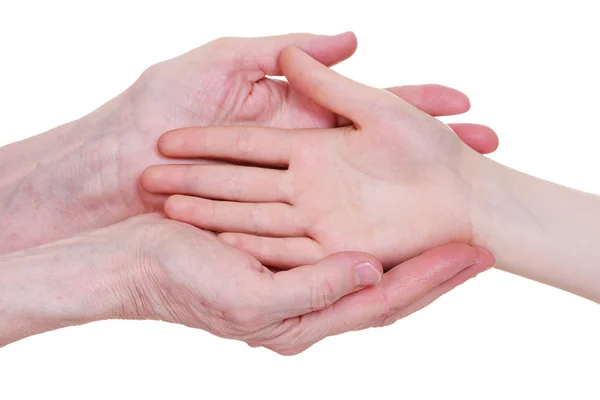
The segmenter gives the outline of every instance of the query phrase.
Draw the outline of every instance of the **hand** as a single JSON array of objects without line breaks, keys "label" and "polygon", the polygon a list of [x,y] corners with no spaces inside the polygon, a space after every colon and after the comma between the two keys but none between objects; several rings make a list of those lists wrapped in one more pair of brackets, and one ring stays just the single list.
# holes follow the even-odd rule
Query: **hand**
[{"label": "hand", "polygon": [[[125,94],[131,109],[129,118],[135,134],[127,135],[120,150],[124,164],[131,164],[119,170],[126,175],[118,178],[127,188],[119,188],[121,193],[134,193],[134,198],[127,199],[130,207],[151,211],[162,209],[163,198],[151,196],[137,190],[137,179],[144,168],[152,164],[171,162],[157,157],[155,150],[157,140],[165,131],[188,126],[229,125],[247,124],[283,128],[328,128],[348,124],[347,120],[324,107],[316,104],[285,82],[266,77],[281,75],[278,60],[281,50],[294,44],[326,65],[334,65],[351,56],[356,48],[356,37],[351,32],[335,36],[300,34],[260,38],[222,38],[175,58],[150,67]],[[469,100],[465,95],[455,90],[437,85],[422,85],[388,88],[390,92],[434,116],[459,114],[469,110]],[[476,150],[485,153],[495,151],[498,142],[495,133],[488,127],[475,124],[452,124],[457,135]]]},{"label": "hand", "polygon": [[57,328],[109,318],[157,319],[203,329],[222,337],[242,340],[253,346],[264,346],[283,354],[295,354],[327,336],[363,328],[388,324],[424,307],[443,294],[492,265],[494,261],[489,251],[461,244],[445,245],[406,262],[382,276],[381,264],[371,255],[354,252],[333,255],[310,266],[274,273],[247,254],[227,245],[211,234],[158,215],[148,214],[73,238],[0,257],[0,346],[30,335]]},{"label": "hand", "polygon": [[[4,240],[0,242],[0,253],[34,246],[121,221],[135,215],[162,209],[165,197],[148,194],[139,187],[139,176],[147,166],[171,162],[156,152],[156,141],[165,131],[186,126],[254,124],[264,126],[287,128],[325,128],[348,124],[347,120],[316,104],[284,82],[271,79],[265,76],[281,74],[277,61],[281,50],[293,43],[326,64],[332,65],[350,56],[356,48],[356,38],[352,33],[335,36],[320,36],[301,34],[262,38],[227,38],[217,40],[173,59],[148,68],[136,82],[122,94],[87,116],[27,140],[0,148],[0,224],[4,229]],[[469,100],[464,94],[452,89],[436,85],[392,87],[389,91],[433,115],[457,114],[469,110]],[[491,152],[497,147],[497,137],[491,129],[481,125],[455,124],[453,128],[459,137],[480,152]],[[41,225],[47,226],[44,230],[29,228]]]},{"label": "hand", "polygon": [[248,252],[267,265],[283,268],[314,262],[324,256],[346,250],[358,250],[373,254],[389,267],[443,243],[456,242],[472,243],[474,237],[473,200],[476,196],[473,179],[479,155],[463,144],[444,124],[389,93],[362,85],[338,75],[296,48],[290,48],[281,56],[281,67],[293,88],[318,104],[352,120],[355,125],[332,129],[286,130],[255,127],[226,127],[192,128],[169,132],[160,140],[159,151],[167,157],[207,157],[260,165],[263,167],[221,165],[181,166],[161,166],[149,168],[143,176],[143,186],[150,192],[199,196],[172,196],[165,205],[165,212],[171,218],[224,234],[220,238]]}]

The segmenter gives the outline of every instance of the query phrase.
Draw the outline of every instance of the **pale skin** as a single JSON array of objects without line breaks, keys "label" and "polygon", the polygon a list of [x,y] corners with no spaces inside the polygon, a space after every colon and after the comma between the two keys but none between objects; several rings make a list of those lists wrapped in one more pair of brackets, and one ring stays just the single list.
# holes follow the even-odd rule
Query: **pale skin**
[{"label": "pale skin", "polygon": [[323,338],[349,331],[390,324],[424,307],[446,292],[492,266],[494,261],[489,251],[461,244],[442,246],[412,259],[384,275],[377,259],[364,253],[344,252],[293,270],[275,273],[264,267],[249,254],[231,247],[211,234],[188,225],[166,219],[161,215],[145,214],[111,226],[52,243],[0,257],[0,347],[28,336],[59,328],[105,319],[156,319],[205,330],[221,337],[240,340],[254,346],[263,346],[284,355],[297,354]]},{"label": "pale skin", "polygon": [[[291,47],[283,52],[280,61],[282,70],[293,88],[319,104],[352,121],[352,125],[331,129],[286,130],[255,127],[214,127],[182,129],[166,133],[159,142],[159,152],[168,157],[207,157],[254,165],[161,166],[148,168],[143,177],[144,188],[152,192],[174,195],[164,205],[168,217],[220,233],[221,239],[253,255],[267,265],[288,268],[340,251],[355,249],[375,255],[388,268],[433,246],[458,241],[486,247],[494,253],[499,268],[563,289],[600,303],[600,257],[596,254],[594,244],[600,237],[600,198],[543,181],[510,169],[481,156],[452,135],[447,126],[389,93],[357,83],[334,72],[297,48]],[[214,176],[231,184],[215,184]]]},{"label": "pale skin", "polygon": [[[162,208],[165,196],[150,194],[140,188],[139,175],[148,165],[173,162],[156,152],[157,140],[164,131],[190,125],[230,125],[251,124],[283,128],[329,128],[348,124],[346,119],[312,101],[283,82],[263,78],[280,73],[277,60],[282,50],[293,44],[330,66],[352,55],[356,46],[355,35],[321,36],[300,34],[251,39],[229,38],[217,40],[174,59],[152,66],[127,90],[91,114],[40,135],[0,149],[0,346],[46,331],[108,318],[156,319],[183,324],[286,354],[296,354],[329,335],[391,323],[421,308],[495,263],[491,254],[482,248],[454,243],[424,252],[384,274],[379,259],[356,251],[339,253],[291,271],[272,272],[254,257],[221,241],[212,234],[154,213]],[[388,92],[433,115],[449,115],[464,112],[470,107],[467,97],[456,90],[434,85],[389,88]],[[458,136],[479,152],[491,152],[498,146],[495,133],[482,125],[459,124],[452,127]]]},{"label": "pale skin", "polygon": [[[157,139],[167,130],[188,126],[248,124],[284,128],[319,128],[334,127],[346,122],[330,111],[317,105],[282,81],[266,79],[265,75],[281,75],[277,60],[282,49],[293,44],[304,50],[326,65],[331,65],[350,57],[356,49],[356,38],[351,32],[335,36],[296,34],[263,38],[221,38],[173,59],[151,66],[127,90],[87,116],[26,140],[0,148],[0,223],[3,239],[0,243],[0,253],[30,247],[121,221],[138,214],[162,210],[164,197],[148,194],[139,187],[139,175],[149,165],[171,162],[156,152]],[[469,98],[456,90],[436,85],[423,85],[388,88],[391,92],[433,115],[449,115],[463,113],[469,109]],[[452,127],[466,143],[481,152],[491,152],[497,147],[497,137],[489,127],[474,124],[457,124]]]}]

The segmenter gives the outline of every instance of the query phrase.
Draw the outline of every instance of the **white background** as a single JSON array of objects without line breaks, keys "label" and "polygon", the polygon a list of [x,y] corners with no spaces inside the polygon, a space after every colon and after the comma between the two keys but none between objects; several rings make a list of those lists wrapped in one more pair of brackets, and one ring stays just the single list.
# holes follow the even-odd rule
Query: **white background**
[{"label": "white background", "polygon": [[[1,0],[0,13],[0,144],[18,140],[86,114],[127,87],[145,67],[221,36],[259,36],[301,31],[330,34],[353,29],[360,40],[357,55],[337,68],[342,73],[374,86],[437,82],[456,87],[471,95],[473,110],[456,120],[490,124],[500,135],[500,150],[492,156],[502,163],[546,179],[600,194],[599,126],[600,88],[598,49],[600,34],[596,1],[343,1],[165,1],[161,3],[112,1],[22,1],[11,3]],[[0,399],[147,399],[238,398],[265,399],[446,398],[469,399],[543,398],[600,399],[600,306],[566,293],[498,271],[490,271],[461,287],[426,309],[389,328],[353,333],[326,340],[302,355],[288,358],[182,327],[154,322],[103,322],[32,337],[0,350]]]}]

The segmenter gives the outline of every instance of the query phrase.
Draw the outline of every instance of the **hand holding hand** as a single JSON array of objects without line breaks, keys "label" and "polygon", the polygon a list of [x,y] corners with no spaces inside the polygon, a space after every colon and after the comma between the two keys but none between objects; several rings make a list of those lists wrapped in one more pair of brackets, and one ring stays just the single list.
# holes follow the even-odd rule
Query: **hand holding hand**
[{"label": "hand holding hand", "polygon": [[148,214],[96,231],[29,250],[0,257],[0,342],[0,346],[30,335],[53,329],[110,318],[157,319],[203,329],[222,337],[241,340],[253,346],[264,346],[282,354],[296,354],[325,337],[353,330],[388,324],[422,308],[440,296],[493,264],[493,257],[485,250],[461,244],[449,245],[432,250],[404,263],[386,274],[382,274],[381,264],[372,256],[355,252],[337,254],[310,265],[275,273],[261,265],[255,258],[218,240],[214,235],[158,215]]},{"label": "hand holding hand", "polygon": [[141,317],[160,319],[206,330],[218,336],[241,340],[253,346],[263,346],[283,354],[294,354],[304,350],[325,337],[367,327],[387,325],[424,307],[451,289],[493,265],[493,256],[486,250],[461,244],[447,245],[427,252],[400,265],[392,271],[382,275],[381,264],[373,257],[363,253],[349,252],[332,255],[311,265],[274,273],[248,254],[224,244],[213,235],[187,225],[157,217],[148,216],[139,221],[147,232],[142,248],[149,260],[155,260],[145,279],[141,280],[140,293],[144,293]]},{"label": "hand holding hand", "polygon": [[[356,37],[351,32],[335,36],[300,34],[258,38],[221,38],[173,59],[158,64],[148,69],[126,94],[131,106],[131,118],[140,142],[127,140],[123,149],[125,162],[136,162],[135,166],[125,169],[130,175],[120,180],[134,186],[142,169],[154,163],[172,162],[155,156],[157,139],[166,131],[189,126],[253,125],[282,128],[331,128],[349,124],[349,120],[313,100],[286,82],[266,77],[283,75],[278,61],[281,53],[288,46],[294,45],[325,65],[332,66],[350,57],[356,49]],[[455,115],[466,112],[470,106],[467,96],[456,90],[438,85],[396,86],[385,90],[433,116]],[[484,125],[459,123],[450,125],[455,133],[470,146],[483,153],[490,153],[496,149],[498,142],[496,134]],[[162,197],[147,196],[145,192],[136,192],[148,211],[162,209]]]},{"label": "hand holding hand", "polygon": [[143,175],[143,187],[153,192],[182,195],[170,197],[165,206],[165,213],[171,218],[224,234],[220,238],[248,252],[265,264],[283,268],[314,262],[324,256],[342,251],[359,250],[373,254],[389,267],[438,245],[451,242],[471,243],[475,235],[473,221],[475,188],[473,178],[480,156],[461,142],[446,125],[387,92],[362,85],[339,75],[296,48],[288,48],[281,57],[281,67],[293,88],[316,103],[352,120],[355,125],[329,129],[287,130],[257,127],[215,127],[182,129],[165,134],[159,142],[160,153],[170,157],[205,157],[252,164],[260,166],[218,165],[188,165],[151,167]]},{"label": "hand holding hand", "polygon": [[[262,38],[222,38],[179,56],[148,68],[134,84],[117,97],[87,116],[27,140],[0,148],[0,168],[7,170],[0,182],[0,223],[3,227],[6,240],[0,242],[0,253],[34,246],[114,223],[142,213],[162,210],[165,197],[150,194],[139,187],[139,176],[147,166],[171,162],[156,152],[156,141],[165,131],[188,126],[248,124],[284,128],[327,128],[347,124],[347,120],[310,100],[285,82],[266,77],[282,74],[277,62],[282,49],[294,44],[324,64],[332,65],[349,57],[356,49],[356,38],[352,33],[336,36],[299,34]],[[447,115],[465,112],[469,107],[469,98],[456,90],[436,85],[391,87],[387,90],[433,115]],[[497,146],[496,134],[485,126],[469,124],[455,124],[452,129],[469,145],[481,152],[492,152]],[[49,229],[29,229],[43,225]]]}]

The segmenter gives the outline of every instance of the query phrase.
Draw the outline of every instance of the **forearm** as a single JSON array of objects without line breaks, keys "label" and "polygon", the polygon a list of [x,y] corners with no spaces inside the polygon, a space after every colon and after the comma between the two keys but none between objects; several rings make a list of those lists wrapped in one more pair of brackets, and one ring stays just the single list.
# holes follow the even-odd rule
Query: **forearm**
[{"label": "forearm", "polygon": [[0,148],[0,253],[33,246],[64,237],[92,228],[100,227],[125,218],[131,213],[127,201],[119,191],[117,178],[119,171],[119,141],[127,127],[126,106],[122,97],[118,97],[86,117],[61,126],[38,136]]},{"label": "forearm", "polygon": [[129,306],[134,303],[135,291],[131,290],[136,272],[128,261],[134,260],[124,260],[107,238],[96,234],[87,234],[78,237],[18,252],[0,256],[0,347],[29,336],[47,331],[109,318],[135,318],[135,308]]},{"label": "forearm", "polygon": [[600,197],[541,180],[490,161],[489,168],[483,168],[487,176],[483,178],[486,211],[479,220],[485,227],[477,229],[477,235],[474,239],[475,243],[487,247],[495,254],[498,268],[563,289],[600,303],[600,256],[596,249],[600,241]]}]

